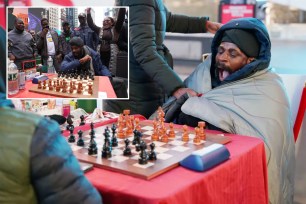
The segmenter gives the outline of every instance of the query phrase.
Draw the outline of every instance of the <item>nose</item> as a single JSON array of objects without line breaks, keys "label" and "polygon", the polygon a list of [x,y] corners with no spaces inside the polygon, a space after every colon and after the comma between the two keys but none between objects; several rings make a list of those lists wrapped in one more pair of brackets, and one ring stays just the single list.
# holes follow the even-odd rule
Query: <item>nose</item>
[{"label": "nose", "polygon": [[219,53],[218,52],[217,57],[219,60],[219,61],[223,61],[223,62],[228,60],[228,56],[226,52],[221,52],[223,53]]}]

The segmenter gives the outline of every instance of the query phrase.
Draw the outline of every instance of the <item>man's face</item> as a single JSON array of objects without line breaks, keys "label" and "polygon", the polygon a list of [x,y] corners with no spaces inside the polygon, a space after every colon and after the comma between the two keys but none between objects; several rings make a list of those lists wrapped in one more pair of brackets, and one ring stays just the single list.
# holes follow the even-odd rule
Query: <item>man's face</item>
[{"label": "man's face", "polygon": [[72,45],[71,48],[72,53],[74,57],[78,59],[81,58],[82,54],[82,47]]},{"label": "man's face", "polygon": [[70,26],[68,25],[64,25],[63,27],[63,31],[66,33],[68,33],[70,30]]},{"label": "man's face", "polygon": [[218,48],[218,51],[215,59],[216,61],[215,67],[218,69],[219,77],[220,81],[222,81],[229,75],[240,69],[247,64],[251,62],[254,58],[247,57],[235,44],[228,42],[222,42]]},{"label": "man's face", "polygon": [[29,32],[32,36],[33,38],[35,35],[35,31],[34,30],[30,30]]},{"label": "man's face", "polygon": [[85,17],[78,17],[79,21],[80,24],[83,25],[87,22],[86,21]]},{"label": "man's face", "polygon": [[49,24],[47,20],[45,20],[41,22],[41,25],[43,29],[49,26]]},{"label": "man's face", "polygon": [[20,19],[18,19],[15,24],[16,29],[20,31],[24,31],[24,22]]}]

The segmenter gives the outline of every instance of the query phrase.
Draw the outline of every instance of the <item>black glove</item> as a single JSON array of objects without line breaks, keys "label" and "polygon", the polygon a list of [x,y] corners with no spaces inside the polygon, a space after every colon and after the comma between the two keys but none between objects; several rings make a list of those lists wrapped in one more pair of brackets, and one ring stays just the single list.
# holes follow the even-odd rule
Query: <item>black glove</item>
[{"label": "black glove", "polygon": [[169,111],[165,111],[165,122],[170,123],[168,122],[173,122],[178,116],[181,112],[181,107],[189,97],[187,93],[186,93],[183,95],[174,102],[171,105],[168,110]]}]

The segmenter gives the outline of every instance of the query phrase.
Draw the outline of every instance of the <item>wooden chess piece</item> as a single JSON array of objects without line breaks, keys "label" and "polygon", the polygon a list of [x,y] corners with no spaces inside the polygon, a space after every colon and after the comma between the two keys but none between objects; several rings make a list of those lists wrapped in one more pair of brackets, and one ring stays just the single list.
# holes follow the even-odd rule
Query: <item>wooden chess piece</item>
[{"label": "wooden chess piece", "polygon": [[165,143],[168,143],[169,139],[167,134],[164,132],[161,138],[161,141]]},{"label": "wooden chess piece", "polygon": [[187,142],[189,141],[189,136],[188,129],[187,125],[183,125],[183,132],[182,141]]},{"label": "wooden chess piece", "polygon": [[205,125],[206,125],[204,121],[199,121],[201,122],[198,122],[199,131],[199,135],[201,139],[202,140],[206,140],[206,138],[205,129],[204,131]]},{"label": "wooden chess piece", "polygon": [[56,87],[56,91],[59,92],[60,92],[60,88],[61,89],[59,85],[57,86]]},{"label": "wooden chess piece", "polygon": [[169,129],[170,127],[168,135],[170,139],[171,137],[171,139],[175,138],[174,124],[171,122],[169,125]]},{"label": "wooden chess piece", "polygon": [[92,95],[93,93],[92,85],[90,83],[88,86],[88,94]]},{"label": "wooden chess piece", "polygon": [[120,139],[124,139],[125,137],[124,130],[123,129],[123,125],[121,122],[118,126],[117,138],[118,137]]},{"label": "wooden chess piece", "polygon": [[199,135],[199,128],[197,127],[195,127],[195,136],[193,140],[194,143],[200,143],[201,141],[201,139]]},{"label": "wooden chess piece", "polygon": [[139,131],[141,130],[141,127],[139,123],[140,123],[140,122],[139,118],[135,118],[135,129]]},{"label": "wooden chess piece", "polygon": [[38,89],[42,89],[42,86],[41,81],[38,81]]}]

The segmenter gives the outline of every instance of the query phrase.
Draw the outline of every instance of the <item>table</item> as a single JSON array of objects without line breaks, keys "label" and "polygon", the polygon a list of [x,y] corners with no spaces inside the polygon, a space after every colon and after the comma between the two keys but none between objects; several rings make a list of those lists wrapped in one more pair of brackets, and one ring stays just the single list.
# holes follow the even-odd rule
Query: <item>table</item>
[{"label": "table", "polygon": [[[29,91],[30,88],[37,84],[32,84],[32,81],[30,80],[28,81],[26,81],[25,88],[24,90],[20,90],[17,94],[12,96],[8,96],[8,98],[58,98],[60,97],[50,95],[32,92]],[[117,98],[117,97],[114,90],[112,85],[110,82],[109,78],[106,76],[99,76],[99,92],[105,92],[107,96],[107,98]]]},{"label": "table", "polygon": [[194,204],[199,203],[212,204],[237,203],[260,204],[268,203],[268,189],[267,170],[264,143],[259,139],[251,137],[229,134],[225,135],[231,137],[232,141],[226,145],[231,154],[230,159],[212,169],[205,172],[195,172],[184,168],[180,166],[161,175],[149,181],[110,171],[97,168],[84,174],[102,195],[104,203],[110,203],[115,204],[119,203],[130,204],[144,203],[152,204],[163,203],[175,204],[190,203]]}]

